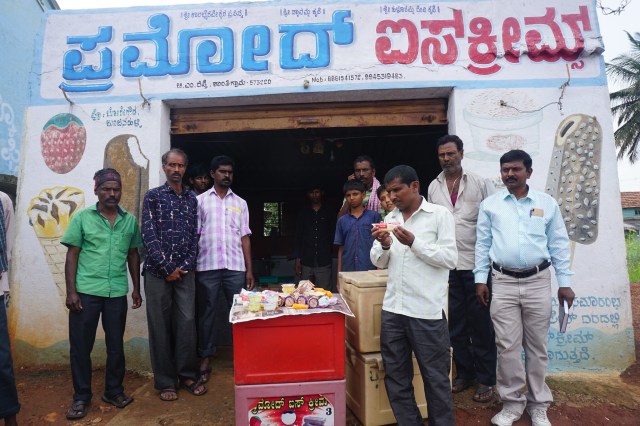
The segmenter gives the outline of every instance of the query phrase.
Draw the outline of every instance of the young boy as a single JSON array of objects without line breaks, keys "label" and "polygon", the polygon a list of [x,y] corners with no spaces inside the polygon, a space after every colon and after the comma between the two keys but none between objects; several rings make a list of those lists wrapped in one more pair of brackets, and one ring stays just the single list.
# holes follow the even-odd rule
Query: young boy
[{"label": "young boy", "polygon": [[366,194],[366,187],[361,181],[351,180],[346,182],[343,188],[346,201],[349,206],[349,211],[337,221],[334,244],[339,245],[337,271],[363,271],[376,269],[370,260],[369,252],[373,244],[373,238],[371,234],[372,224],[381,222],[381,214],[367,209],[363,204],[363,200]]},{"label": "young boy", "polygon": [[395,205],[391,201],[390,197],[384,185],[380,185],[376,191],[378,199],[379,199],[381,207],[380,213],[383,219],[390,212],[395,209]]},{"label": "young boy", "polygon": [[205,165],[200,163],[201,164],[196,164],[190,168],[188,175],[189,175],[189,182],[192,189],[193,193],[197,196],[207,191],[212,185],[211,177],[207,168]]}]

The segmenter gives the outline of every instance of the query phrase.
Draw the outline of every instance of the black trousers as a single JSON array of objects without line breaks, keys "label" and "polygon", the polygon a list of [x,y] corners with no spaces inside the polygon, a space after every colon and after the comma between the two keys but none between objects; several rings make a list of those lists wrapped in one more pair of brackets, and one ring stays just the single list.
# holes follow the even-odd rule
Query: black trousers
[{"label": "black trousers", "polygon": [[449,278],[449,331],[453,353],[453,358],[456,368],[456,377],[461,380],[470,381],[477,379],[479,383],[492,386],[496,384],[496,368],[497,352],[495,342],[495,335],[489,309],[478,302],[476,296],[476,286],[473,272],[469,270],[451,270]]},{"label": "black trousers", "polygon": [[124,391],[123,382],[125,371],[125,359],[123,341],[128,306],[126,296],[112,298],[88,295],[79,293],[83,309],[79,312],[69,311],[69,326],[70,360],[74,391],[73,400],[90,401],[92,397],[91,383],[92,377],[92,368],[91,353],[94,346],[97,328],[100,317],[105,335],[105,340],[107,355],[105,374],[105,388],[104,395],[110,399]]},{"label": "black trousers", "polygon": [[399,426],[423,426],[423,421],[416,402],[412,381],[414,377],[412,355],[414,353],[423,379],[428,411],[428,424],[432,426],[454,426],[453,407],[450,380],[450,358],[449,335],[445,316],[438,320],[419,319],[388,312],[383,310],[381,328],[381,351],[385,372],[385,386],[393,413]]}]

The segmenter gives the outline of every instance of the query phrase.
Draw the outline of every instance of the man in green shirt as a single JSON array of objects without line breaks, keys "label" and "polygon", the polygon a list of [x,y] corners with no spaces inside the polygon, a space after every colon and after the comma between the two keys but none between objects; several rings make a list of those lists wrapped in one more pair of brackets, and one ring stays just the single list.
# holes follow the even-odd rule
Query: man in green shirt
[{"label": "man in green shirt", "polygon": [[139,308],[142,302],[140,291],[140,258],[138,249],[142,244],[139,228],[136,218],[118,206],[121,196],[121,177],[115,169],[101,169],[94,176],[94,192],[98,198],[98,202],[74,215],[61,241],[68,249],[65,266],[66,288],[67,292],[66,305],[69,309],[69,326],[70,360],[74,390],[73,403],[66,413],[67,419],[78,419],[86,416],[92,396],[91,385],[92,370],[91,353],[95,340],[98,321],[101,315],[107,351],[105,378],[105,389],[102,400],[122,409],[134,400],[124,393],[123,382],[125,371],[123,340],[127,311],[126,296],[128,292],[127,264],[133,285],[133,309]]}]

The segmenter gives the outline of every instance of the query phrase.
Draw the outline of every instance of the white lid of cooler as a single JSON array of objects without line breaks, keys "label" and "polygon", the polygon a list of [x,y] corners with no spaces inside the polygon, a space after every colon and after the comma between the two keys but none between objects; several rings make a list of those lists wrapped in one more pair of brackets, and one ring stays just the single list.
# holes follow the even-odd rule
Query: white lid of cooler
[{"label": "white lid of cooler", "polygon": [[386,286],[388,277],[388,270],[383,270],[360,271],[352,272],[339,272],[339,278],[341,283],[347,283],[361,288],[376,287],[381,287]]}]

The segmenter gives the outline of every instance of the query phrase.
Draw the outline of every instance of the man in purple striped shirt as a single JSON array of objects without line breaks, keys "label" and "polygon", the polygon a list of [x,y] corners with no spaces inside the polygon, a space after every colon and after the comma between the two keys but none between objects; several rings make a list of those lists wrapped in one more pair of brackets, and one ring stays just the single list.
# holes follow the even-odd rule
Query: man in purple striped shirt
[{"label": "man in purple striped shirt", "polygon": [[198,231],[199,237],[197,261],[198,344],[198,354],[201,359],[200,366],[200,381],[204,383],[209,379],[211,371],[210,360],[216,351],[215,343],[216,339],[215,320],[218,293],[222,289],[228,305],[231,306],[234,294],[239,293],[244,286],[250,290],[254,288],[254,277],[252,271],[249,220],[249,214],[246,201],[234,193],[230,187],[233,181],[234,161],[226,156],[217,156],[211,160],[210,171],[214,184],[212,188],[198,196]]}]

